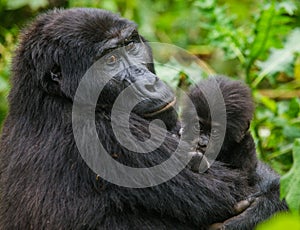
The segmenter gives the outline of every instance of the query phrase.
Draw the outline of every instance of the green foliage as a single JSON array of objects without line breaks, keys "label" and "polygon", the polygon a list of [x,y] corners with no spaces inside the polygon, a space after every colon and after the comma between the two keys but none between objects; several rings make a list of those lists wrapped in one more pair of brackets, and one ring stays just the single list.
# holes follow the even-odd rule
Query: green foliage
[{"label": "green foliage", "polygon": [[[205,1],[200,1],[196,4],[204,17],[204,22],[202,22],[202,27],[208,32],[204,42],[222,50],[222,61],[235,60],[240,63],[240,67],[232,71],[234,73],[238,75],[254,88],[258,86],[258,83],[256,77],[258,73],[252,69],[257,67],[257,61],[268,57],[269,48],[282,47],[282,40],[290,31],[294,13],[297,8],[293,2],[287,1],[283,3],[275,1],[267,1],[259,6],[260,11],[254,11],[253,16],[249,16],[249,20],[240,26],[238,19],[235,15],[229,14],[227,12],[228,7],[218,5],[216,0],[207,0]],[[217,65],[223,73],[224,68],[222,64]],[[228,65],[227,61],[224,65]],[[264,75],[261,80],[265,77]]]},{"label": "green foliage", "polygon": [[299,138],[294,141],[293,151],[294,163],[290,171],[281,178],[281,197],[286,199],[287,202],[291,211],[300,214],[300,179],[299,174],[300,176],[300,138]]},{"label": "green foliage", "polygon": [[267,60],[258,64],[258,66],[260,69],[258,76],[253,83],[254,87],[258,85],[261,81],[263,78],[267,77],[272,82],[274,82],[274,74],[277,73],[286,71],[289,67],[294,62],[295,58],[295,53],[300,53],[300,45],[299,41],[300,33],[300,28],[297,28],[292,31],[288,36],[283,48],[281,49],[273,49],[271,50],[271,54]]},{"label": "green foliage", "polygon": [[204,38],[204,43],[209,44],[212,46],[220,48],[224,51],[224,59],[230,59],[239,58],[241,62],[245,62],[242,52],[241,52],[244,41],[246,39],[246,35],[243,30],[236,28],[234,22],[237,16],[226,14],[227,6],[219,6],[215,0],[196,1],[195,5],[201,13],[202,17],[199,22],[202,29],[206,30],[207,34],[205,40]]},{"label": "green foliage", "polygon": [[300,137],[300,123],[299,114],[300,102],[299,98],[277,102],[265,96],[263,96],[256,90],[254,94],[256,101],[260,101],[256,109],[256,116],[252,124],[252,129],[257,138],[260,150],[260,157],[264,160],[272,165],[278,171],[283,174],[284,172],[288,171],[292,164],[292,144],[295,138]]}]

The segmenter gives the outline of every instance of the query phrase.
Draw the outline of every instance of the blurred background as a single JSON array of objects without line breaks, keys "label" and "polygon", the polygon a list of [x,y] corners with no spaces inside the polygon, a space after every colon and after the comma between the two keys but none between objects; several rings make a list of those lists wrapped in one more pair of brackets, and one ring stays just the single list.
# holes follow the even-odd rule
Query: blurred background
[{"label": "blurred background", "polygon": [[13,52],[18,43],[18,35],[21,29],[37,15],[52,8],[90,7],[108,9],[134,21],[138,24],[139,30],[147,40],[173,44],[182,48],[203,60],[195,65],[185,65],[172,59],[166,60],[167,64],[175,66],[177,71],[173,73],[165,73],[163,68],[157,67],[158,75],[173,87],[187,88],[191,83],[189,74],[200,67],[199,75],[200,79],[211,73],[223,74],[246,82],[252,90],[256,106],[255,117],[251,126],[251,131],[255,139],[259,158],[268,164],[284,177],[281,182],[282,190],[282,196],[287,198],[290,206],[295,212],[299,213],[300,207],[300,135],[300,11],[300,0],[279,1],[265,0],[158,0],[134,0],[128,1],[120,0],[0,0],[0,128],[8,109],[6,98],[10,88],[10,69]]}]

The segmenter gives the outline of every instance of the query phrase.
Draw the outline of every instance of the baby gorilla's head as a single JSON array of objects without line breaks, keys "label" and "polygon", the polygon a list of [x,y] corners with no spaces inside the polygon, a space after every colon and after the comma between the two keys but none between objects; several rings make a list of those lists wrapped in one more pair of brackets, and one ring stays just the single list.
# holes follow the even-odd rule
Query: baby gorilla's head
[{"label": "baby gorilla's head", "polygon": [[[251,142],[251,152],[255,149],[252,138],[248,131],[251,120],[253,116],[254,107],[250,90],[246,85],[239,81],[235,81],[224,77],[220,76],[204,80],[190,90],[189,96],[195,107],[197,114],[197,116],[191,114],[191,108],[184,107],[182,116],[184,132],[189,132],[194,131],[199,133],[196,139],[190,140],[194,147],[193,151],[204,153],[207,149],[209,142],[214,140],[212,137],[219,137],[225,130],[225,137],[219,154],[217,159],[230,164],[233,163],[240,154],[245,151],[241,150],[242,146],[247,149],[244,145],[245,138],[252,140],[247,142]],[[221,105],[226,108],[226,124],[220,124],[212,119],[212,111],[215,110],[209,107]],[[218,95],[222,94],[223,100],[218,101]],[[207,99],[208,96],[213,103],[209,105]],[[218,112],[218,108],[214,112]],[[217,144],[211,143],[213,146]]]}]

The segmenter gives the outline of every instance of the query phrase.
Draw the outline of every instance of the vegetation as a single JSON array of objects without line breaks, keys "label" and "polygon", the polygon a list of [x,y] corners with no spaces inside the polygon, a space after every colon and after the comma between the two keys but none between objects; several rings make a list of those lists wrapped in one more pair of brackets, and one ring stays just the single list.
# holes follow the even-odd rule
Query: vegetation
[{"label": "vegetation", "polygon": [[[137,0],[130,1],[120,0],[104,0],[100,1],[86,0],[11,0],[0,0],[1,23],[0,28],[0,125],[3,120],[7,111],[6,97],[9,90],[10,65],[13,51],[16,45],[18,32],[30,19],[39,13],[54,7],[95,7],[111,10],[137,22],[140,31],[148,40],[174,44],[188,51],[203,60],[198,66],[192,65],[184,65],[173,59],[167,59],[165,63],[176,67],[172,77],[163,68],[157,67],[158,74],[172,86],[184,88],[191,83],[190,74],[200,67],[198,74],[199,79],[212,72],[219,73],[243,80],[251,87],[256,105],[255,117],[250,128],[256,140],[258,154],[261,159],[269,164],[278,172],[283,175],[281,183],[281,195],[286,198],[292,211],[299,214],[300,210],[300,149],[300,8],[300,2],[296,0],[278,1],[267,0],[263,1],[237,0],[220,1],[214,0],[169,0],[165,1]],[[291,226],[299,226],[299,221],[283,216],[282,223],[295,223]]]}]

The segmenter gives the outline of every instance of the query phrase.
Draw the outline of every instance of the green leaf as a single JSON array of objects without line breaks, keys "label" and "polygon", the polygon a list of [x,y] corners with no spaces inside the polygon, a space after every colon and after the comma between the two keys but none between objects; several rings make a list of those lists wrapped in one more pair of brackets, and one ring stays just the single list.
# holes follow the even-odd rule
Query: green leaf
[{"label": "green leaf", "polygon": [[291,34],[288,37],[283,49],[273,49],[269,58],[265,62],[261,62],[257,64],[261,69],[258,78],[261,78],[267,75],[272,74],[278,72],[284,71],[289,64],[293,62],[294,58],[294,54],[297,52],[300,52],[300,45],[299,41],[300,33],[300,28],[296,28],[298,29],[293,30]]},{"label": "green leaf", "polygon": [[290,15],[294,15],[295,11],[297,10],[297,6],[292,2],[284,1],[286,2],[283,2],[279,3],[279,8],[283,8],[285,11],[286,12]]},{"label": "green leaf", "polygon": [[285,127],[284,125],[283,131],[283,135],[288,138],[300,138],[300,127],[293,126],[287,125]]},{"label": "green leaf", "polygon": [[288,116],[291,118],[297,118],[299,114],[300,108],[300,100],[297,98],[293,98],[289,103],[289,108],[287,112]]},{"label": "green leaf", "polygon": [[252,32],[256,35],[251,45],[251,48],[249,56],[250,60],[248,61],[253,62],[259,56],[261,52],[262,52],[267,48],[266,45],[267,40],[269,35],[272,24],[272,22],[276,14],[275,15],[276,12],[274,4],[266,4],[262,10],[260,15],[256,23],[256,27],[254,32]]},{"label": "green leaf", "polygon": [[254,97],[261,103],[266,107],[272,111],[274,113],[278,112],[277,111],[277,103],[273,100],[265,96],[264,96],[257,91],[254,92]]},{"label": "green leaf", "polygon": [[7,81],[0,75],[0,93],[5,92],[7,92],[9,88],[9,85]]},{"label": "green leaf", "polygon": [[290,171],[281,178],[280,189],[281,194],[281,198],[285,198],[291,211],[295,213],[299,213],[300,209],[300,176],[299,178],[300,172],[300,138],[295,140],[293,148],[293,158],[294,162],[292,167]]},{"label": "green leaf", "polygon": [[300,229],[300,223],[299,216],[295,215],[294,215],[283,213],[275,215],[272,219],[271,219],[267,221],[260,224],[259,225],[256,229],[257,230],[279,230],[286,229],[293,230]]},{"label": "green leaf", "polygon": [[156,72],[160,79],[166,82],[168,82],[168,84],[172,89],[176,89],[176,88],[178,84],[178,74],[181,70],[182,69],[177,66],[173,66],[169,64],[163,64],[155,62],[155,64]]}]

